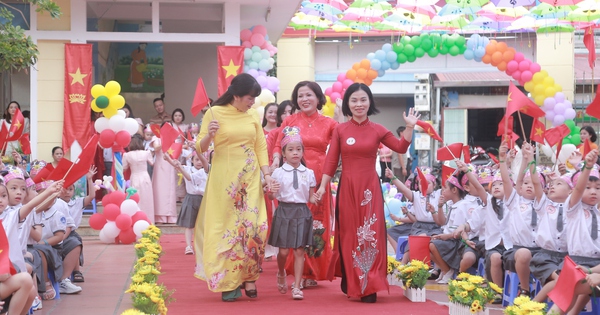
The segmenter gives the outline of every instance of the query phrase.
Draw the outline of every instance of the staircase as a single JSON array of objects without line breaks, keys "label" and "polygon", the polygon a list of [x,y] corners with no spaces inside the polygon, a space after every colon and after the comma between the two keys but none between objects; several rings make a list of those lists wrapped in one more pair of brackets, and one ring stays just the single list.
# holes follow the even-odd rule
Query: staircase
[{"label": "staircase", "polygon": [[[86,237],[86,239],[97,239],[100,231],[92,229],[89,225],[89,219],[91,216],[91,214],[84,214],[80,225],[76,232],[82,237]],[[185,229],[174,224],[160,224],[160,223],[155,225],[160,228],[163,234],[183,234]],[[102,214],[103,207],[100,203],[97,207],[97,212]],[[181,206],[180,202],[177,205],[177,212],[179,213]]]}]

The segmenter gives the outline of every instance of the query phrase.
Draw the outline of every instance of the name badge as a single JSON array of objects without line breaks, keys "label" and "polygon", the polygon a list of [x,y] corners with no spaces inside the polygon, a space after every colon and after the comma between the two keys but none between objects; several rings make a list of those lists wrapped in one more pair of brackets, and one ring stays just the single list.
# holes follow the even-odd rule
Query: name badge
[{"label": "name badge", "polygon": [[346,143],[349,145],[354,145],[356,142],[355,138],[351,137],[347,139]]}]

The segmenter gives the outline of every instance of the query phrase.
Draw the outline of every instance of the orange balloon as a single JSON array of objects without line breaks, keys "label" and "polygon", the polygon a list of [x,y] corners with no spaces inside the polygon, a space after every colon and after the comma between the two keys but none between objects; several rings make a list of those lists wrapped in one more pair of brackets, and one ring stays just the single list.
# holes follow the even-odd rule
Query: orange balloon
[{"label": "orange balloon", "polygon": [[370,61],[367,59],[362,59],[360,62],[360,67],[367,70],[370,69]]},{"label": "orange balloon", "polygon": [[505,61],[501,61],[497,66],[498,70],[502,71],[506,71],[507,67],[507,62]]},{"label": "orange balloon", "polygon": [[511,50],[509,49],[505,51],[504,52],[502,56],[502,60],[507,63],[514,59],[514,50]]},{"label": "orange balloon", "polygon": [[497,44],[495,40],[491,40],[485,48],[486,52],[486,54],[491,55],[496,51],[497,51],[496,44]]},{"label": "orange balloon", "polygon": [[367,72],[367,78],[371,80],[373,80],[377,78],[378,74],[378,72],[374,70],[370,69]]},{"label": "orange balloon", "polygon": [[497,51],[493,53],[491,57],[492,63],[492,65],[497,66],[501,61],[502,63],[502,56],[503,56],[502,52],[498,51]]},{"label": "orange balloon", "polygon": [[368,86],[370,86],[372,83],[372,79],[366,78],[364,81],[364,83]]},{"label": "orange balloon", "polygon": [[353,81],[356,83],[363,83],[364,85],[364,80],[359,78],[357,78]]},{"label": "orange balloon", "polygon": [[351,69],[346,72],[346,78],[351,80],[355,80],[357,76],[357,73],[355,69]]},{"label": "orange balloon", "polygon": [[482,62],[485,64],[490,64],[492,60],[491,57],[491,55],[487,55],[487,54],[482,57]]},{"label": "orange balloon", "polygon": [[361,68],[360,63],[356,62],[358,63],[354,63],[352,67],[354,70],[357,70]]},{"label": "orange balloon", "polygon": [[508,45],[504,42],[500,42],[496,44],[496,50],[503,52],[507,50],[508,49]]},{"label": "orange balloon", "polygon": [[367,78],[367,70],[363,68],[361,68],[357,70],[357,77],[364,80],[365,79]]}]

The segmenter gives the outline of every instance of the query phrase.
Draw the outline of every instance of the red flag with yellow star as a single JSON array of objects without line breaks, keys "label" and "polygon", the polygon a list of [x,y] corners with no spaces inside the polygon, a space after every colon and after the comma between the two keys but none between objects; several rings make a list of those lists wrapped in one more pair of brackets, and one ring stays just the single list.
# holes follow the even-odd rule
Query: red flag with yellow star
[{"label": "red flag with yellow star", "polygon": [[25,121],[24,117],[19,109],[17,108],[15,113],[13,117],[12,118],[11,124],[7,134],[6,141],[13,141],[17,140],[22,136],[24,129]]},{"label": "red flag with yellow star", "polygon": [[545,125],[540,121],[534,118],[531,132],[530,137],[531,140],[540,143],[544,144],[545,129]]},{"label": "red flag with yellow star", "polygon": [[8,274],[13,275],[17,273],[10,260],[9,255],[9,244],[8,237],[2,224],[2,220],[0,220],[0,274]]},{"label": "red flag with yellow star", "polygon": [[93,133],[90,114],[91,93],[92,79],[92,44],[73,44],[67,43],[65,47],[64,102],[64,116],[62,146],[65,151],[68,151],[74,141],[78,141],[79,145],[83,146],[88,140]]},{"label": "red flag with yellow star", "polygon": [[437,150],[437,160],[442,161],[458,159],[460,159],[463,151],[463,144],[461,143],[454,143],[447,146],[441,148]]},{"label": "red flag with yellow star", "polygon": [[232,79],[243,71],[244,53],[244,46],[217,46],[218,70],[218,96],[222,95],[226,91],[230,84]]},{"label": "red flag with yellow star", "polygon": [[160,132],[161,146],[163,153],[166,153],[169,149],[175,142],[178,137],[180,136],[180,132],[173,127],[170,123],[166,123],[161,127]]},{"label": "red flag with yellow star", "polygon": [[417,167],[418,176],[419,182],[419,189],[421,193],[423,196],[427,196],[428,187],[429,185],[427,180],[425,176],[422,172],[420,168],[421,167]]},{"label": "red flag with yellow star", "polygon": [[500,136],[506,133],[512,132],[513,130],[514,120],[513,116],[504,116],[501,120],[498,125],[497,136]]},{"label": "red flag with yellow star", "polygon": [[170,156],[173,160],[177,160],[181,154],[182,152],[182,143],[177,141],[173,143],[166,152],[166,153],[170,155]]},{"label": "red flag with yellow star", "polygon": [[544,111],[539,108],[536,104],[519,90],[511,81],[509,87],[509,92],[507,100],[507,106],[505,116],[509,116],[518,111],[534,118],[544,117],[545,115]]},{"label": "red flag with yellow star", "polygon": [[30,142],[29,133],[25,134],[23,134],[23,136],[19,139],[19,143],[23,152],[23,154],[27,155],[31,154],[31,147]]},{"label": "red flag with yellow star", "polygon": [[441,183],[442,187],[445,186],[445,183],[447,179],[448,179],[454,174],[455,170],[454,168],[444,165],[442,165],[442,174]]},{"label": "red flag with yellow star", "polygon": [[565,124],[562,124],[562,125],[549,129],[545,132],[545,138],[548,143],[548,145],[552,147],[553,146],[558,143],[562,143],[562,141],[568,134],[569,136],[570,131],[569,127]]},{"label": "red flag with yellow star", "polygon": [[600,85],[599,84],[596,88],[596,94],[593,100],[586,108],[586,114],[587,114],[593,117],[600,119],[600,92],[597,91],[600,87]]},{"label": "red flag with yellow star", "polygon": [[440,143],[444,143],[442,139],[432,126],[428,123],[424,121],[418,120],[417,123],[417,125],[423,129],[430,137],[440,142]]}]

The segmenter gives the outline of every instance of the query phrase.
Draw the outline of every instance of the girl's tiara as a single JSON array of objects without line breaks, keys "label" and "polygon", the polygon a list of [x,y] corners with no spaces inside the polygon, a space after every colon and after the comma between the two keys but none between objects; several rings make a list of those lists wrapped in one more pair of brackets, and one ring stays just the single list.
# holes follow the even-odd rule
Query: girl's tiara
[{"label": "girl's tiara", "polygon": [[24,180],[25,178],[23,170],[17,167],[12,165],[7,165],[5,171],[6,169],[7,173],[4,177],[4,182],[7,183],[11,180],[16,179],[20,179]]},{"label": "girl's tiara", "polygon": [[300,135],[300,130],[298,127],[294,126],[290,127],[288,126],[283,129],[284,136],[281,141],[281,146],[283,147],[288,144],[292,142],[297,142],[302,143],[302,139]]},{"label": "girl's tiara", "polygon": [[47,188],[55,181],[49,180],[45,181],[43,181],[37,184],[35,184],[35,187],[36,191],[39,191]]},{"label": "girl's tiara", "polygon": [[[590,173],[589,177],[593,177],[600,178],[600,174],[597,163],[596,165],[595,163]],[[578,179],[581,174],[581,172],[576,172],[578,173],[573,174],[572,179],[572,183],[575,184],[576,184]],[[582,165],[578,168],[582,169],[584,166],[583,162],[579,164]]]},{"label": "girl's tiara", "polygon": [[462,185],[460,183],[457,177],[455,176],[451,176],[447,179],[447,183],[448,182],[456,187],[462,191],[464,191],[464,189]]},{"label": "girl's tiara", "polygon": [[436,181],[436,177],[430,173],[432,173],[432,172],[431,168],[427,167],[421,167],[421,171],[425,177],[427,181],[433,182],[435,185]]},{"label": "girl's tiara", "polygon": [[[493,174],[491,169],[487,167],[481,167],[480,169],[479,167],[477,174],[479,183],[483,185],[491,183],[494,179]],[[502,178],[498,179],[501,180],[501,179]]]},{"label": "girl's tiara", "polygon": [[150,126],[150,124],[146,124],[145,127],[144,132],[152,132],[152,130]]},{"label": "girl's tiara", "polygon": [[189,127],[190,129],[190,131],[199,131],[199,125],[196,123],[191,123]]},{"label": "girl's tiara", "polygon": [[[463,187],[467,184],[468,180],[468,178],[465,173],[461,180],[462,187]],[[475,167],[471,164],[467,164],[468,169],[472,172],[475,171]]]}]

